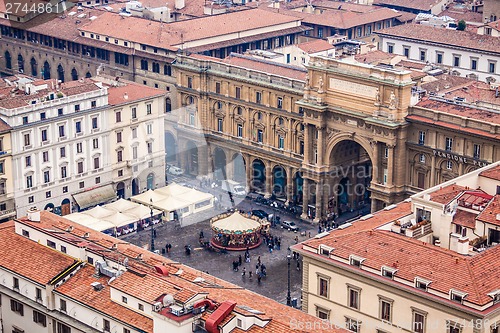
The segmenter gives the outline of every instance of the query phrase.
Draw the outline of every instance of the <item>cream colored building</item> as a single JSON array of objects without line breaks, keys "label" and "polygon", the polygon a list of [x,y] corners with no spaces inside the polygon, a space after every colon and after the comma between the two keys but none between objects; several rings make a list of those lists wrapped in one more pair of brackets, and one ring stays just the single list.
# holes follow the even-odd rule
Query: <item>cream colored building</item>
[{"label": "cream colored building", "polygon": [[14,191],[14,180],[12,170],[12,152],[11,131],[11,127],[3,121],[0,121],[0,222],[5,222],[12,218],[15,214]]},{"label": "cream colored building", "polygon": [[412,332],[487,333],[498,332],[500,328],[500,314],[498,306],[500,299],[500,264],[498,260],[500,249],[500,210],[498,190],[500,186],[500,161],[414,195],[403,202],[389,206],[374,214],[367,215],[330,232],[326,232],[291,248],[303,256],[303,310],[354,332]]},{"label": "cream colored building", "polygon": [[133,82],[116,81],[112,79],[100,77],[95,80],[102,80],[104,84],[108,85],[108,99],[109,109],[106,114],[109,126],[109,153],[113,179],[118,197],[128,198],[133,195],[139,194],[148,189],[154,189],[165,185],[165,153],[164,130],[164,118],[168,96],[165,91],[137,84]]}]

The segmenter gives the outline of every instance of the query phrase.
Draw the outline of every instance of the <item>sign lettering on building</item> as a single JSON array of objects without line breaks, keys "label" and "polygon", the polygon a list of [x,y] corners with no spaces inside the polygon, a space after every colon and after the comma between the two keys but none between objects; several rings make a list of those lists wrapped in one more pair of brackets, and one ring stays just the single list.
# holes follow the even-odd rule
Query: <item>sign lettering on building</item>
[{"label": "sign lettering on building", "polygon": [[373,87],[357,83],[347,81],[334,78],[330,78],[329,85],[330,89],[354,94],[368,97],[375,98],[376,94],[376,87]]},{"label": "sign lettering on building", "polygon": [[485,166],[489,164],[488,162],[480,161],[473,159],[468,158],[464,156],[457,155],[446,152],[433,149],[433,152],[434,156],[442,157],[451,160],[455,161],[459,163],[467,164],[471,164],[475,166],[481,167]]}]

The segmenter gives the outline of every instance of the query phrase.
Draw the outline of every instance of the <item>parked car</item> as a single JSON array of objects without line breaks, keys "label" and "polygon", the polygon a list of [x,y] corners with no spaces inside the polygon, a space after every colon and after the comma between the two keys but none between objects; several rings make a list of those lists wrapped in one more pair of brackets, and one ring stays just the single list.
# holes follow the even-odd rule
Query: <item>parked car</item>
[{"label": "parked car", "polygon": [[264,212],[266,211],[260,210],[252,210],[251,213],[254,216],[256,216],[261,219],[266,219],[267,221],[268,217],[268,213]]},{"label": "parked car", "polygon": [[281,224],[282,228],[289,229],[287,230],[296,232],[300,229],[299,228],[294,222],[290,221],[283,221]]},{"label": "parked car", "polygon": [[175,166],[171,165],[167,165],[167,172],[173,175],[182,175],[184,172],[184,170]]}]

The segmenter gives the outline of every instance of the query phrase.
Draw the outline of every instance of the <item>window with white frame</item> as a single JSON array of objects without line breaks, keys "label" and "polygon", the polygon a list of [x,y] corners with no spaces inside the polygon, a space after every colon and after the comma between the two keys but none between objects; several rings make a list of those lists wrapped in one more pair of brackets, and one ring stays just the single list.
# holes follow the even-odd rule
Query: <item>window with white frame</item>
[{"label": "window with white frame", "polygon": [[221,118],[217,118],[217,131],[219,132],[223,132],[223,119]]},{"label": "window with white frame", "polygon": [[243,126],[242,124],[238,124],[237,127],[237,136],[238,138],[242,138],[243,136]]},{"label": "window with white frame", "polygon": [[481,146],[478,144],[474,144],[473,147],[473,156],[475,159],[479,159],[480,158]]},{"label": "window with white frame", "polygon": [[446,161],[446,169],[451,170],[453,169],[453,162],[451,161]]},{"label": "window with white frame", "polygon": [[452,151],[453,145],[453,139],[449,137],[446,137],[445,140],[445,150],[448,151]]},{"label": "window with white frame", "polygon": [[379,318],[384,321],[387,322],[392,322],[392,316],[393,300],[380,295],[379,296]]},{"label": "window with white frame", "polygon": [[348,284],[347,288],[348,290],[348,307],[359,310],[360,308],[360,298],[361,288],[354,286]]},{"label": "window with white frame", "polygon": [[349,317],[345,317],[346,319],[346,329],[352,332],[360,332],[360,330],[361,322],[355,319]]},{"label": "window with white frame", "polygon": [[153,124],[147,124],[147,134],[149,135],[153,134]]},{"label": "window with white frame", "polygon": [[419,333],[425,333],[426,319],[426,317],[427,313],[417,309],[412,309],[412,332]]},{"label": "window with white frame", "polygon": [[278,148],[280,149],[284,149],[284,144],[285,140],[283,135],[278,135]]}]

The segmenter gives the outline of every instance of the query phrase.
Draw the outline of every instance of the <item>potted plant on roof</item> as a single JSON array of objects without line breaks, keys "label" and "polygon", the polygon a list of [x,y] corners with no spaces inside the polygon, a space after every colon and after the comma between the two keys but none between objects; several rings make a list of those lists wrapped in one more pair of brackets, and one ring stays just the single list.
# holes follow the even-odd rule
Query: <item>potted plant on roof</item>
[{"label": "potted plant on roof", "polygon": [[400,220],[396,220],[391,227],[391,231],[397,233],[401,233],[401,224]]},{"label": "potted plant on roof", "polygon": [[64,96],[62,92],[58,92],[57,94],[57,98],[62,98]]}]

